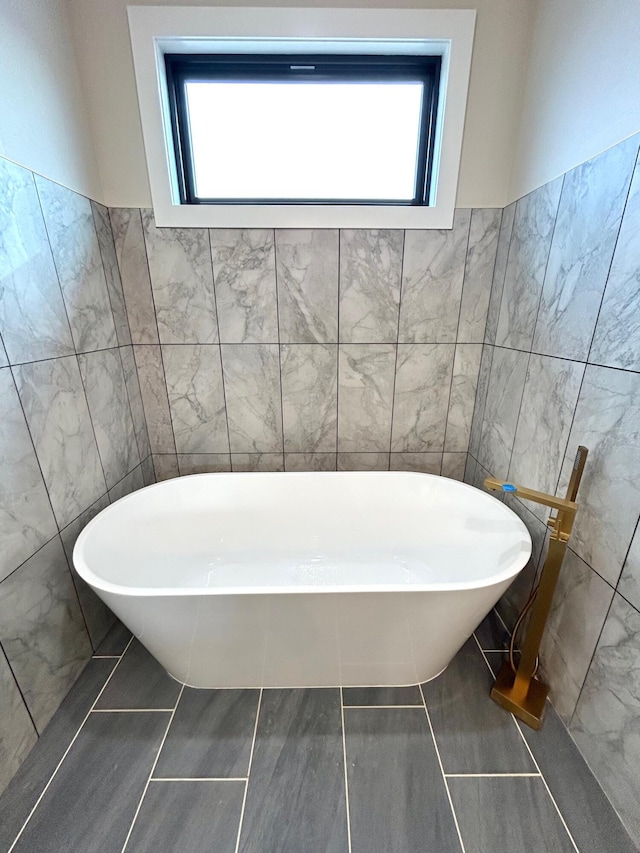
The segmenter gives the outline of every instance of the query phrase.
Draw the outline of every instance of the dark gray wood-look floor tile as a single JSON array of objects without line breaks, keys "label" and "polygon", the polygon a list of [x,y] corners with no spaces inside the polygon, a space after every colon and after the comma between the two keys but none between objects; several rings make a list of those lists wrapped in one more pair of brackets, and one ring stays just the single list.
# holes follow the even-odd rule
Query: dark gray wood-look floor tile
[{"label": "dark gray wood-look floor tile", "polygon": [[112,655],[119,656],[124,652],[131,637],[131,633],[121,622],[117,622],[110,630],[105,637],[96,650],[95,655],[99,656],[104,655]]},{"label": "dark gray wood-look floor tile", "polygon": [[602,790],[556,712],[548,704],[541,730],[535,731],[523,725],[523,733],[581,853],[602,853],[608,851],[619,853],[637,853],[637,847],[628,835],[611,804]]},{"label": "dark gray wood-look floor tile", "polygon": [[535,772],[535,766],[511,716],[490,699],[490,689],[493,678],[473,638],[471,638],[458,653],[444,673],[422,686],[445,772],[450,773],[506,773]]},{"label": "dark gray wood-look floor tile", "polygon": [[186,687],[181,697],[154,773],[155,777],[194,778],[203,777],[242,777],[247,775],[260,690],[200,690]]},{"label": "dark gray wood-look floor tile", "polygon": [[540,777],[485,777],[481,778],[449,778],[449,787],[466,853],[562,853],[575,853],[575,849],[549,796]]},{"label": "dark gray wood-look floor tile", "polygon": [[90,660],[20,768],[0,798],[0,850],[7,850],[17,835],[96,698],[113,669],[117,661],[107,660]]},{"label": "dark gray wood-look floor tile", "polygon": [[180,691],[180,684],[170,677],[164,669],[138,641],[134,639],[119,663],[117,669],[95,707],[100,710],[125,709],[170,709],[174,707]]},{"label": "dark gray wood-look floor tile", "polygon": [[487,650],[500,650],[508,648],[510,640],[510,636],[502,621],[494,609],[492,609],[483,620],[474,632],[482,649]]},{"label": "dark gray wood-look floor tile", "polygon": [[236,845],[244,794],[245,783],[236,781],[208,781],[186,782],[151,782],[147,791],[126,848],[127,853],[220,853],[234,853]]},{"label": "dark gray wood-look floor tile", "polygon": [[423,853],[428,850],[440,853],[459,853],[461,847],[424,709],[344,709],[350,813],[352,853]]},{"label": "dark gray wood-look floor tile", "polygon": [[418,686],[409,686],[407,687],[397,687],[343,688],[343,701],[345,706],[415,705],[422,706],[422,698]]},{"label": "dark gray wood-look floor tile", "polygon": [[88,853],[120,853],[170,717],[169,713],[91,714],[74,743],[16,846],[15,853],[58,853],[65,851]]},{"label": "dark gray wood-look floor tile", "polygon": [[346,853],[348,849],[340,693],[338,689],[270,690],[263,693],[241,834],[240,853],[300,853],[305,850],[317,853]]}]

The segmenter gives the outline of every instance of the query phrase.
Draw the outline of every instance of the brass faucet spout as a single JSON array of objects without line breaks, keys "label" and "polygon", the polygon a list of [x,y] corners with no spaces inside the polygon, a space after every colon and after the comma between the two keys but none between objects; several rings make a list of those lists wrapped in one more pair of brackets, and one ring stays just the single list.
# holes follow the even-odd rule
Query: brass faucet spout
[{"label": "brass faucet spout", "polygon": [[544,505],[562,512],[575,513],[577,509],[577,504],[573,501],[545,493],[506,481],[502,481],[492,477],[487,477],[484,482],[485,488],[496,491],[502,491],[516,495],[522,499],[529,500],[536,503]]}]

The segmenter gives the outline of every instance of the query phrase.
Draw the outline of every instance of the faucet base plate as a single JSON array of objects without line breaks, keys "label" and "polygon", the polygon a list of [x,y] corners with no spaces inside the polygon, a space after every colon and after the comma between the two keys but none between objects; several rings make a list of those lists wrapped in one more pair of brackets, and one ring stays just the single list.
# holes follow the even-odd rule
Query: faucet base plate
[{"label": "faucet base plate", "polygon": [[491,698],[497,703],[536,731],[541,727],[549,688],[541,681],[534,677],[530,681],[526,696],[516,695],[514,691],[515,676],[508,661],[504,661],[491,690]]}]

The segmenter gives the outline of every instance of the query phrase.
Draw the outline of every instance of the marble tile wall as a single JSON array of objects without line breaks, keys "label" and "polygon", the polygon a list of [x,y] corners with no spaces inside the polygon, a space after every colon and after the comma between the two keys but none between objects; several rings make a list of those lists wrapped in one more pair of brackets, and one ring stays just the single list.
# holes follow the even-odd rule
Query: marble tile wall
[{"label": "marble tile wall", "polygon": [[[551,688],[551,697],[582,752],[639,846],[640,828],[637,805],[640,800],[640,512],[640,160],[640,135],[633,136],[503,210],[469,444],[465,480],[478,486],[488,473],[542,490],[564,495],[578,444],[586,445],[590,453],[579,495],[580,506],[541,652],[541,668]],[[500,613],[512,623],[534,581],[535,569],[528,568],[500,603]],[[510,499],[538,543],[548,514],[539,506]]]}]

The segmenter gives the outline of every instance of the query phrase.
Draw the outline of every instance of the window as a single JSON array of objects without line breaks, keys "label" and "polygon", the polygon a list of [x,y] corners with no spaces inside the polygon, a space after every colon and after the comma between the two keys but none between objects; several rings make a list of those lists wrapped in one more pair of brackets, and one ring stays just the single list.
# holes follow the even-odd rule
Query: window
[{"label": "window", "polygon": [[182,204],[358,204],[429,205],[441,57],[334,54],[308,54],[165,55],[176,171]]}]

